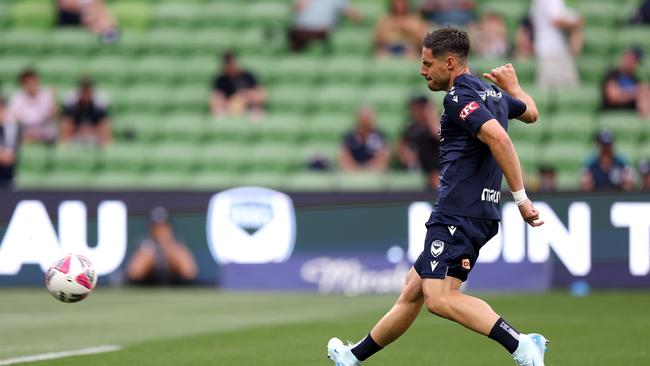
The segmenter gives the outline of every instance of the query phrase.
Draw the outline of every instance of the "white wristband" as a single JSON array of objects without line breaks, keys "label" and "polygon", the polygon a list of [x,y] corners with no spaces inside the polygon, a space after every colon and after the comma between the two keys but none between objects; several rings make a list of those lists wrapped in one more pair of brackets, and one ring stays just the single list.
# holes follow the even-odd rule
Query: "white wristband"
[{"label": "white wristband", "polygon": [[517,206],[520,206],[524,204],[528,198],[526,194],[525,189],[521,189],[521,190],[514,192],[512,192],[513,197]]}]

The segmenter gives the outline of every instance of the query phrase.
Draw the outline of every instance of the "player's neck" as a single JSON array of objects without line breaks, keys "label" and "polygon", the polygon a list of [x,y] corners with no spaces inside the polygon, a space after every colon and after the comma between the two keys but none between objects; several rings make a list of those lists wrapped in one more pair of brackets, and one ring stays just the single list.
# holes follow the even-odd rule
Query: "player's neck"
[{"label": "player's neck", "polygon": [[448,92],[453,86],[456,78],[461,75],[466,74],[471,74],[469,67],[466,65],[459,68],[459,69],[454,72],[452,72],[447,90]]}]

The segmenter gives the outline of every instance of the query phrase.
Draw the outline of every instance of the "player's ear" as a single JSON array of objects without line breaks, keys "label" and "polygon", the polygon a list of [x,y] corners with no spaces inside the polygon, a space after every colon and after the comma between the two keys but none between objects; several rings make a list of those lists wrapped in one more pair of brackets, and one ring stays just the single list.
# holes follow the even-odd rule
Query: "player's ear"
[{"label": "player's ear", "polygon": [[450,71],[454,70],[457,64],[457,60],[452,56],[451,55],[447,57],[446,68],[447,66],[448,71]]}]

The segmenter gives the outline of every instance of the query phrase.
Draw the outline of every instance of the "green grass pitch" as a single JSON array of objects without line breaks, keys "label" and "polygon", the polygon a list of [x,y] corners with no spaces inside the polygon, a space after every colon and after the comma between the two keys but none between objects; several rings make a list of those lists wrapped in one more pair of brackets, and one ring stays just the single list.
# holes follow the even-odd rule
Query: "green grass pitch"
[{"label": "green grass pitch", "polygon": [[[0,294],[0,361],[15,357],[111,344],[123,347],[120,351],[23,364],[28,365],[83,365],[192,366],[331,365],[326,358],[325,345],[330,336],[357,341],[394,302],[395,295],[352,297],[305,294],[249,293],[226,293],[208,289],[192,290],[100,290],[85,301],[75,304],[58,303],[43,289],[1,289]],[[490,295],[483,296],[497,311],[522,331],[539,331],[551,340],[546,364],[551,366],[628,365],[650,365],[650,292],[598,292],[584,298],[575,298],[563,293]],[[488,339],[470,332],[458,325],[423,312],[414,325],[403,337],[368,361],[366,365],[465,365],[515,365],[502,348]]]}]

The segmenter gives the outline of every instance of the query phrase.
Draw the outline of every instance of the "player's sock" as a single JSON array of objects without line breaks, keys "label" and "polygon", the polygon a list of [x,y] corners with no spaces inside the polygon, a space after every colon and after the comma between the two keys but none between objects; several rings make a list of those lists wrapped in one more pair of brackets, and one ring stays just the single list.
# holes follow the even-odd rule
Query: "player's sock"
[{"label": "player's sock", "polygon": [[507,323],[503,318],[499,318],[493,327],[490,332],[489,337],[497,342],[507,349],[511,354],[515,352],[519,344],[519,332]]},{"label": "player's sock", "polygon": [[351,350],[355,357],[360,361],[364,361],[368,358],[382,349],[383,347],[379,346],[372,338],[369,333],[365,338],[355,345]]}]

